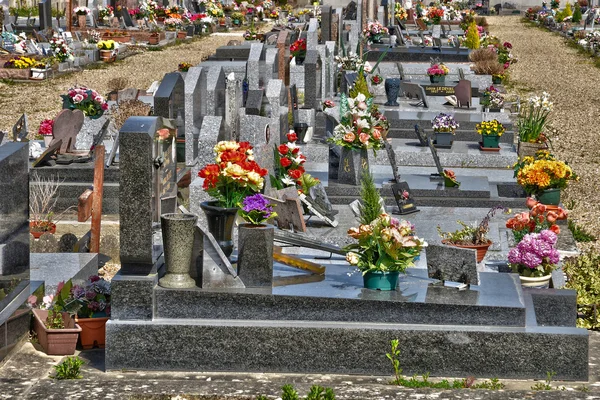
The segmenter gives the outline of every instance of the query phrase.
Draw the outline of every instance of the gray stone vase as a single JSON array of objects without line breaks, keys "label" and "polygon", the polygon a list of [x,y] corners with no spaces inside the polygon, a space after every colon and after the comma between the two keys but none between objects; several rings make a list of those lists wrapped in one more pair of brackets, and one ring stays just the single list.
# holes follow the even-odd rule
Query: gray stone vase
[{"label": "gray stone vase", "polygon": [[257,225],[247,224],[242,224],[238,226],[238,258],[237,269],[238,275],[246,287],[271,287],[273,280],[273,252],[274,226],[266,224]]},{"label": "gray stone vase", "polygon": [[196,286],[195,280],[190,277],[190,268],[193,251],[194,237],[194,231],[197,220],[196,216],[192,214],[181,214],[171,213],[161,215],[161,223],[166,270],[166,274],[159,281],[159,285],[166,288],[191,288]]},{"label": "gray stone vase", "polygon": [[360,185],[362,175],[364,170],[369,171],[368,150],[363,148],[361,149],[351,149],[343,146],[342,149],[338,170],[338,183],[352,185],[356,186]]},{"label": "gray stone vase", "polygon": [[400,78],[387,78],[384,83],[385,87],[385,90],[387,98],[386,106],[399,106],[397,99],[399,94],[400,86]]}]

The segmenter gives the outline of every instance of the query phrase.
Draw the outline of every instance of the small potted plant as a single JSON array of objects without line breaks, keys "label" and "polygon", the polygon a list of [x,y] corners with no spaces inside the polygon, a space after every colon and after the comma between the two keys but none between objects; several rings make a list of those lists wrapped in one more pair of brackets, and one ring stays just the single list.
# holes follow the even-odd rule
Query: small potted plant
[{"label": "small potted plant", "polygon": [[156,24],[154,24],[150,29],[150,35],[148,40],[148,44],[151,45],[158,45],[160,40],[160,32],[163,30]]},{"label": "small potted plant", "polygon": [[442,176],[444,180],[444,186],[447,187],[456,187],[460,186],[460,182],[457,181],[456,176],[453,170],[448,169],[444,169],[443,172]]},{"label": "small potted plant", "polygon": [[71,88],[65,95],[61,95],[63,102],[63,109],[69,109],[73,110],[78,109],[82,111],[85,115],[87,117],[94,119],[100,118],[108,108],[108,105],[103,97],[99,95],[99,93],[92,89],[83,86]]},{"label": "small potted plant", "polygon": [[98,19],[100,24],[103,25],[109,25],[109,24],[108,20],[114,16],[114,9],[112,6],[108,5],[106,7],[100,6],[98,6]]},{"label": "small potted plant", "polygon": [[540,96],[531,96],[527,101],[522,103],[517,122],[517,126],[519,137],[518,151],[519,157],[534,156],[538,150],[548,149],[547,138],[544,132],[549,115],[553,108],[553,104],[550,100],[550,95],[545,92]]},{"label": "small potted plant", "polygon": [[388,29],[381,24],[377,21],[369,21],[366,27],[363,31],[363,38],[369,43],[382,43],[382,37],[384,34],[388,34]]},{"label": "small potted plant", "polygon": [[41,177],[35,172],[33,172],[30,181],[30,199],[29,203],[30,215],[30,232],[32,236],[37,239],[45,233],[54,234],[56,231],[56,223],[64,213],[72,207],[70,207],[56,218],[53,210],[59,198],[58,191],[61,180],[53,176],[47,177]]},{"label": "small potted plant", "polygon": [[80,29],[84,29],[86,27],[87,23],[87,17],[90,13],[90,9],[86,7],[75,7],[73,11],[78,17],[78,24],[80,28]]},{"label": "small potted plant", "polygon": [[31,68],[36,65],[36,60],[32,58],[23,56],[19,56],[11,58],[3,64],[4,69],[0,69],[0,78],[28,80],[31,75]]},{"label": "small potted plant", "polygon": [[476,250],[476,256],[477,262],[481,262],[484,258],[492,242],[487,236],[489,229],[489,222],[494,215],[499,211],[508,212],[508,209],[502,206],[497,206],[490,209],[486,215],[478,225],[468,225],[460,220],[456,222],[463,227],[453,232],[443,232],[440,226],[437,227],[438,233],[442,239],[442,243],[448,245],[463,248],[472,249]]},{"label": "small potted plant", "polygon": [[526,234],[516,247],[511,249],[508,254],[508,260],[513,271],[519,274],[522,286],[526,287],[543,288],[548,288],[552,271],[556,269],[560,258],[559,253],[555,246],[557,239],[557,235],[550,230],[543,230],[539,233],[532,233]]},{"label": "small potted plant", "polygon": [[34,64],[31,68],[31,79],[38,80],[43,80],[47,78],[48,77],[48,73],[50,70],[49,65],[49,61],[48,59],[44,59],[41,61],[39,61]]},{"label": "small potted plant", "polygon": [[138,27],[142,27],[144,23],[144,19],[146,15],[146,14],[143,10],[139,8],[134,8],[136,9],[132,9],[128,10],[129,14],[132,18],[136,20]]},{"label": "small potted plant", "polygon": [[500,112],[504,105],[504,96],[493,86],[489,86],[491,87],[485,89],[480,101],[484,112]]},{"label": "small potted plant", "polygon": [[107,62],[107,63],[115,61],[116,55],[114,54],[117,46],[116,42],[112,40],[102,40],[98,42],[97,46],[99,50],[100,54],[100,58],[103,62]]},{"label": "small potted plant", "polygon": [[48,147],[53,138],[53,127],[54,121],[51,119],[44,119],[40,124],[40,126],[38,130],[38,134],[43,136],[44,140],[45,146]]},{"label": "small potted plant", "polygon": [[436,138],[435,143],[436,147],[451,147],[453,142],[452,138],[455,133],[456,129],[460,126],[452,116],[444,113],[439,113],[432,121],[432,127]]},{"label": "small potted plant", "polygon": [[239,11],[236,11],[231,14],[232,25],[239,26],[241,25],[243,20],[244,20],[244,15],[243,13]]},{"label": "small potted plant", "polygon": [[445,78],[449,72],[449,68],[442,63],[435,63],[431,67],[427,69],[427,74],[430,78],[430,83],[441,83],[445,82]]},{"label": "small potted plant", "polygon": [[306,55],[307,47],[307,43],[305,39],[299,39],[290,45],[290,51],[291,55],[295,58],[296,65],[302,65],[305,59]]},{"label": "small potted plant", "polygon": [[356,267],[362,272],[364,287],[368,289],[375,289],[385,291],[395,290],[398,282],[399,274],[405,272],[407,268],[413,265],[414,260],[420,253],[426,242],[415,235],[414,227],[409,221],[401,221],[386,214],[382,214],[369,224],[365,224],[350,229],[347,234],[358,241],[345,247],[346,259],[351,265]]},{"label": "small potted plant", "polygon": [[480,142],[480,149],[483,151],[500,151],[499,144],[500,137],[505,133],[505,127],[498,121],[495,119],[491,121],[483,121],[476,125],[476,132],[482,136],[482,142]]},{"label": "small potted plant", "polygon": [[193,67],[192,66],[192,64],[187,62],[183,62],[178,65],[178,71],[182,73],[184,73],[188,72],[189,68]]},{"label": "small potted plant", "polygon": [[372,85],[376,85],[374,86],[381,84],[384,80],[381,75],[375,74],[377,75],[372,75],[370,79]]},{"label": "small potted plant", "polygon": [[560,202],[560,191],[568,186],[569,181],[577,181],[580,179],[566,162],[558,160],[549,152],[543,150],[537,152],[535,157],[525,157],[519,160],[515,165],[514,169],[518,184],[522,186],[527,193],[531,195],[535,195],[536,199],[543,204],[556,207]]},{"label": "small potted plant", "polygon": [[555,210],[552,210],[529,196],[526,201],[527,211],[519,213],[510,218],[506,223],[506,227],[512,231],[516,243],[520,242],[526,234],[533,233],[538,233],[546,229],[550,230],[556,234],[560,234],[560,228],[556,223],[557,220],[562,220],[567,218],[567,212],[560,207]]},{"label": "small potted plant", "polygon": [[105,325],[110,316],[110,303],[111,289],[110,282],[103,279],[96,275],[90,277],[84,286],[75,285],[71,288],[69,299],[78,303],[80,307],[77,312],[76,322],[81,328],[80,338],[82,347],[85,349],[93,348],[95,345],[104,349],[105,341]]},{"label": "small potted plant", "polygon": [[216,200],[209,202],[204,202],[200,204],[207,218],[208,229],[215,237],[225,255],[229,257],[233,250],[232,232],[235,218],[243,199],[262,190],[264,186],[264,177],[268,173],[267,169],[261,168],[254,159],[250,142],[221,141],[213,148],[216,154],[215,163],[206,165],[203,169],[199,171],[198,176],[204,179],[203,189]]},{"label": "small potted plant", "polygon": [[498,85],[502,84],[505,78],[505,75],[503,74],[493,74],[492,77],[492,82],[494,85]]},{"label": "small potted plant", "polygon": [[49,355],[70,355],[74,354],[81,327],[74,322],[73,315],[79,310],[79,304],[70,298],[70,291],[72,287],[70,279],[67,283],[62,282],[58,285],[56,294],[53,296],[46,296],[42,305],[43,309],[33,309],[34,323],[34,329],[39,343],[45,352]]},{"label": "small potted plant", "polygon": [[261,194],[257,193],[246,197],[243,202],[239,213],[246,223],[238,225],[238,258],[237,271],[238,275],[246,287],[271,286],[273,273],[273,252],[274,226],[266,223],[278,215],[273,210],[273,206],[268,199]]}]

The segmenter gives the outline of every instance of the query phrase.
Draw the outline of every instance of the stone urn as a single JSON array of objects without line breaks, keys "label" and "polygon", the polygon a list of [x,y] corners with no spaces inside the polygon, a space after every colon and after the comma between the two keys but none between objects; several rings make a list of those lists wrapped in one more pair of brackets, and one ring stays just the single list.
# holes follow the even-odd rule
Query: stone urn
[{"label": "stone urn", "polygon": [[366,148],[356,149],[351,149],[343,146],[342,149],[338,170],[338,183],[358,186],[361,182],[361,178],[364,171],[369,172],[369,167],[368,152]]},{"label": "stone urn", "polygon": [[212,201],[210,202],[202,202],[200,206],[206,215],[208,228],[209,232],[214,236],[225,256],[228,257],[232,254],[234,247],[232,238],[234,222],[239,208],[229,208],[219,207],[216,201]]},{"label": "stone urn", "polygon": [[271,287],[273,279],[273,251],[274,229],[274,225],[262,224],[257,225],[249,224],[241,224],[238,228],[238,256],[237,271],[238,275],[246,287]]},{"label": "stone urn", "polygon": [[194,235],[194,231],[197,220],[196,216],[192,214],[184,214],[170,213],[161,215],[161,224],[166,270],[166,274],[159,281],[159,286],[167,288],[191,288],[196,286],[195,280],[191,278],[189,273],[193,253]]},{"label": "stone urn", "polygon": [[399,106],[397,99],[399,94],[400,86],[400,78],[387,78],[384,83],[387,100],[385,104],[387,106]]}]

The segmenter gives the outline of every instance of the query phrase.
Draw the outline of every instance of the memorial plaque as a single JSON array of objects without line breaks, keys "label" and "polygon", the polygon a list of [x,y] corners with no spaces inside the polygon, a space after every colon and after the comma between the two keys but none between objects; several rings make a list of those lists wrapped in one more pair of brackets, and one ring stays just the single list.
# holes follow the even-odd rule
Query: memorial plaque
[{"label": "memorial plaque", "polygon": [[395,214],[404,215],[414,213],[419,211],[414,204],[414,200],[411,195],[409,186],[407,182],[396,182],[391,186],[395,201],[398,207],[398,212],[392,212]]},{"label": "memorial plaque", "polygon": [[476,250],[442,245],[429,244],[426,250],[428,277],[438,279],[442,281],[459,282],[470,285],[478,285],[478,279],[476,255]]},{"label": "memorial plaque", "polygon": [[26,141],[28,133],[28,123],[26,114],[22,114],[22,115],[13,127],[12,129],[13,137],[13,141]]},{"label": "memorial plaque", "polygon": [[51,143],[60,140],[63,142],[59,151],[62,154],[70,152],[73,147],[74,149],[76,138],[83,125],[85,116],[81,110],[69,110],[65,109],[60,111],[58,115],[54,118],[53,135],[54,137]]},{"label": "memorial plaque", "polygon": [[299,199],[313,215],[317,216],[319,219],[332,227],[337,227],[338,221],[327,216],[324,210],[319,207],[314,200],[308,197],[304,194],[300,194]]},{"label": "memorial plaque", "polygon": [[441,37],[441,25],[433,25],[432,30],[432,38],[435,39],[440,39]]},{"label": "memorial plaque", "polygon": [[132,20],[128,10],[127,7],[122,7],[121,10],[121,16],[126,27],[133,27],[135,26]]},{"label": "memorial plaque", "polygon": [[52,166],[53,162],[52,158],[61,146],[62,142],[63,141],[59,140],[50,145],[32,164],[32,167],[47,166]]},{"label": "memorial plaque", "polygon": [[460,108],[465,107],[469,109],[472,103],[471,88],[471,81],[463,79],[459,81],[455,88],[455,93],[457,100],[457,107]]},{"label": "memorial plaque", "polygon": [[[455,86],[438,85],[432,84],[430,85],[424,85],[424,91],[427,96],[446,96],[455,95]],[[479,97],[478,87],[471,87],[471,97]]]}]

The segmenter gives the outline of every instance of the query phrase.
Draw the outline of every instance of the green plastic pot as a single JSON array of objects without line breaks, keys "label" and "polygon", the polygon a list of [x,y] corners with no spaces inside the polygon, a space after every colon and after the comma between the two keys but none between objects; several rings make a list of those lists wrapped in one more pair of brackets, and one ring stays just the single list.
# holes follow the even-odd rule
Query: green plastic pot
[{"label": "green plastic pot", "polygon": [[386,291],[390,291],[395,290],[397,285],[400,272],[389,272],[373,271],[369,271],[363,275],[364,287],[368,289]]},{"label": "green plastic pot", "polygon": [[177,139],[176,142],[176,156],[177,162],[185,162],[185,139]]},{"label": "green plastic pot", "polygon": [[552,188],[554,189],[548,189],[544,190],[541,194],[537,196],[538,201],[543,204],[546,205],[553,205],[558,206],[560,202],[560,198],[561,190],[556,188]]},{"label": "green plastic pot", "polygon": [[499,144],[500,136],[484,135],[482,135],[483,147],[484,148],[498,148]]},{"label": "green plastic pot", "polygon": [[459,184],[455,182],[449,178],[445,177],[444,178],[444,186],[447,187],[457,187],[458,185]]},{"label": "green plastic pot", "polygon": [[445,83],[445,75],[430,75],[430,82],[433,83]]}]

